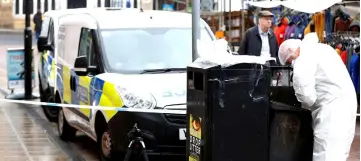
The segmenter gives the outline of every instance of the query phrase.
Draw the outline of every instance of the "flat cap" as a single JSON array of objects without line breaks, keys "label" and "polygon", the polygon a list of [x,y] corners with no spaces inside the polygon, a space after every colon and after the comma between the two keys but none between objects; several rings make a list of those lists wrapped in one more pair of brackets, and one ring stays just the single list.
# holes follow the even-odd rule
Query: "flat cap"
[{"label": "flat cap", "polygon": [[273,15],[270,11],[264,10],[265,11],[260,11],[258,15],[260,17],[274,17],[274,13]]}]

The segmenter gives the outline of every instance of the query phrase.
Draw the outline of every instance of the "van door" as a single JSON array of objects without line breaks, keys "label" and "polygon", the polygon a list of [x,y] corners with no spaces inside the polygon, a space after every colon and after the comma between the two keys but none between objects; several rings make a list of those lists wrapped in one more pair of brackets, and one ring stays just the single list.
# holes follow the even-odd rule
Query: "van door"
[{"label": "van door", "polygon": [[[41,63],[39,67],[41,67],[40,71],[40,77],[42,85],[42,89],[46,89],[48,88],[48,84],[52,87],[54,87],[54,83],[55,77],[54,78],[55,70],[54,51],[49,51],[47,50],[40,54],[40,63]],[[54,37],[54,25],[53,20],[49,17],[45,17],[42,28],[42,33],[41,31],[40,37],[47,37],[49,42],[51,43],[54,48],[55,48]]]},{"label": "van door", "polygon": [[[77,102],[73,102],[76,104],[83,105],[90,105],[89,97],[90,89],[91,78],[92,78],[91,74],[90,74],[86,76],[79,76],[74,73],[73,78],[72,77],[75,86],[74,87],[73,91],[75,95],[77,95],[78,100],[74,100]],[[82,28],[81,33],[79,44],[79,47],[78,56],[85,56],[89,57],[89,55],[93,55],[94,53],[93,42],[91,30],[86,28]],[[91,109],[87,108],[79,108],[79,113],[84,120],[88,122],[91,114]]]}]

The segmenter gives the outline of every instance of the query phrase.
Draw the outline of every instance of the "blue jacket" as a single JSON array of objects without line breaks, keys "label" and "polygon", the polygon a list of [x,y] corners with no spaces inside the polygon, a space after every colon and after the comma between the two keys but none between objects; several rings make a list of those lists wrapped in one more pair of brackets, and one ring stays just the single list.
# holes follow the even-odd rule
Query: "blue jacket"
[{"label": "blue jacket", "polygon": [[350,65],[350,72],[351,78],[353,82],[356,92],[358,95],[360,92],[360,58],[359,54],[353,54]]},{"label": "blue jacket", "polygon": [[331,37],[331,35],[330,35],[333,31],[332,32],[333,26],[333,15],[331,14],[331,10],[329,9],[328,8],[325,12],[325,25],[326,39],[330,39]]}]

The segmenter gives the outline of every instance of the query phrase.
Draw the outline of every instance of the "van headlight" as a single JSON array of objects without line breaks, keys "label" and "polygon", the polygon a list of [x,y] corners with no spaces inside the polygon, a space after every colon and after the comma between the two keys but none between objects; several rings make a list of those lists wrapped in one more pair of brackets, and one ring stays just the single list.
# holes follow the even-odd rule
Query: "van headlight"
[{"label": "van headlight", "polygon": [[153,109],[156,105],[156,101],[154,97],[149,93],[140,92],[136,91],[131,91],[125,88],[116,87],[118,88],[116,88],[122,100],[124,106],[129,108],[148,109]]}]

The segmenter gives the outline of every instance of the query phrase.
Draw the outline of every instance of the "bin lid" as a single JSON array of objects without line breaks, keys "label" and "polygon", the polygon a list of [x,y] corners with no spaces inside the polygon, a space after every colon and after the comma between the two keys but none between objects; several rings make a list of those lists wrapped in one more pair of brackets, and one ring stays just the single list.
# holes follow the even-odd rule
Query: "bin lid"
[{"label": "bin lid", "polygon": [[267,58],[262,57],[258,56],[242,55],[221,55],[223,56],[205,57],[201,57],[197,59],[189,66],[193,66],[192,64],[207,64],[220,65],[224,68],[238,64],[245,63],[255,64],[259,64],[263,65],[266,64],[267,61],[273,60],[275,61],[276,59],[271,57]]}]

